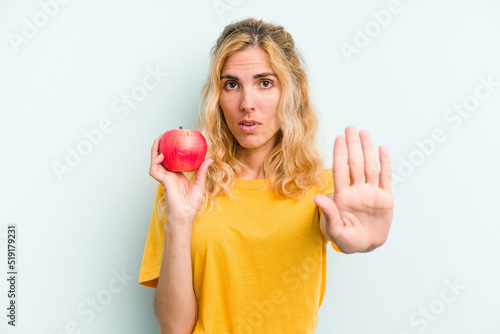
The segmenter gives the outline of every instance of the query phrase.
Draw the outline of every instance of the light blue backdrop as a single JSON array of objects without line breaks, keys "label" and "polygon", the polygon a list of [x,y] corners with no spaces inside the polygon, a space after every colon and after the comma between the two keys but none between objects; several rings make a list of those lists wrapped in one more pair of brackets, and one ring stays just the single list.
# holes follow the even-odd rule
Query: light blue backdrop
[{"label": "light blue backdrop", "polygon": [[[349,125],[369,130],[375,144],[388,146],[392,158],[396,209],[389,239],[383,247],[369,254],[341,255],[329,248],[327,293],[320,311],[318,334],[500,333],[500,260],[499,181],[500,67],[500,1],[363,0],[353,1],[245,1],[241,0],[177,1],[79,1],[57,0],[21,1],[5,0],[0,3],[0,150],[1,154],[0,193],[1,333],[158,333],[151,305],[153,290],[136,284],[156,186],[148,174],[150,149],[155,136],[175,127],[194,128],[200,90],[205,79],[210,48],[226,24],[251,16],[281,24],[293,35],[308,64],[313,96],[321,117],[318,140],[327,165],[332,165],[333,140]],[[7,225],[17,224],[17,273],[16,328],[8,325]]]}]

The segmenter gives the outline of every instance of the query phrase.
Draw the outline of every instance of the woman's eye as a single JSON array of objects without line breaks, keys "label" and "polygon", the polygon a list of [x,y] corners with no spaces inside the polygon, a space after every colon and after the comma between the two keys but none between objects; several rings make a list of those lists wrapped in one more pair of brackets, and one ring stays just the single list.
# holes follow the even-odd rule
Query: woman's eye
[{"label": "woman's eye", "polygon": [[272,86],[272,82],[268,80],[265,80],[261,82],[261,84],[264,88],[268,88]]},{"label": "woman's eye", "polygon": [[234,82],[227,82],[225,85],[226,88],[229,89],[233,89],[237,88],[237,84]]}]

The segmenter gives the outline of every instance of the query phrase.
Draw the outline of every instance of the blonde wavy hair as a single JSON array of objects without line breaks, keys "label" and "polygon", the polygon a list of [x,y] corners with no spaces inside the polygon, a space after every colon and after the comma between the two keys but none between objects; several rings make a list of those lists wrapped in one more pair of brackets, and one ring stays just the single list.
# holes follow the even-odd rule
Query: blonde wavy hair
[{"label": "blonde wavy hair", "polygon": [[267,55],[268,61],[282,88],[279,104],[280,127],[274,147],[265,160],[264,171],[270,187],[278,198],[301,199],[313,185],[324,187],[327,183],[320,177],[324,169],[323,162],[318,153],[315,138],[318,122],[315,110],[310,100],[308,80],[302,55],[296,47],[291,35],[283,27],[251,18],[249,18],[226,26],[211,51],[211,62],[207,80],[202,90],[198,123],[200,132],[204,133],[208,146],[207,157],[214,159],[209,168],[206,183],[206,193],[200,212],[211,210],[216,197],[222,195],[231,196],[231,188],[245,167],[238,159],[238,154],[241,148],[226,123],[219,101],[222,87],[220,78],[225,61],[233,54],[251,47],[260,47]]}]

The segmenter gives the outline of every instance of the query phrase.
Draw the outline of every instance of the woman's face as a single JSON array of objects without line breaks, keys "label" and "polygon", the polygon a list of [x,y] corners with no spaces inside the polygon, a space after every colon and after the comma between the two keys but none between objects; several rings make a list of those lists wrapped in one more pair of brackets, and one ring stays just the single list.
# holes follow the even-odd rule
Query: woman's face
[{"label": "woman's face", "polygon": [[270,151],[274,145],[276,136],[280,126],[278,111],[281,89],[279,81],[269,65],[266,54],[263,50],[257,47],[251,47],[241,51],[237,52],[228,57],[223,67],[221,75],[221,86],[220,104],[228,127],[240,145],[244,148],[249,150]]}]

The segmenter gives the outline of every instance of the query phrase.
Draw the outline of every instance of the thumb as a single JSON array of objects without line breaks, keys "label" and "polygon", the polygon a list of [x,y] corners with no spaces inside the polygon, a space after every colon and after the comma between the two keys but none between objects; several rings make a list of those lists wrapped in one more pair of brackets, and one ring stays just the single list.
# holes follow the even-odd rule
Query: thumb
[{"label": "thumb", "polygon": [[339,211],[336,204],[334,202],[330,197],[323,195],[315,195],[313,198],[314,203],[322,210],[325,220],[331,225],[330,227],[333,235],[337,236],[341,233],[343,226]]},{"label": "thumb", "polygon": [[335,213],[335,205],[332,199],[324,195],[315,195],[312,200],[322,211],[325,215],[330,216]]},{"label": "thumb", "polygon": [[208,167],[212,164],[213,160],[211,159],[206,159],[202,164],[198,170],[196,174],[195,182],[193,183],[204,189],[205,189],[205,185],[206,177],[208,171]]}]

